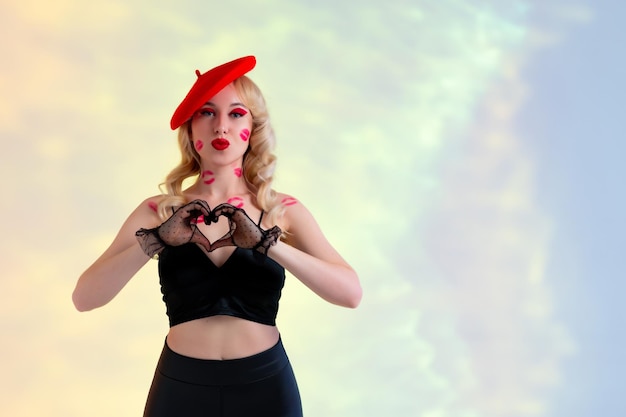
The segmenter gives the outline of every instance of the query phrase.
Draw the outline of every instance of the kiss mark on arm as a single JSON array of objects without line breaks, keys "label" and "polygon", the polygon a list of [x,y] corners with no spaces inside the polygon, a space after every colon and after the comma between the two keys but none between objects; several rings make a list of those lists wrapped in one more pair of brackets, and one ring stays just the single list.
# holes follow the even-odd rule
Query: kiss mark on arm
[{"label": "kiss mark on arm", "polygon": [[294,205],[298,203],[298,201],[296,198],[290,197],[286,197],[281,200],[281,204],[282,204],[285,206],[290,206]]}]

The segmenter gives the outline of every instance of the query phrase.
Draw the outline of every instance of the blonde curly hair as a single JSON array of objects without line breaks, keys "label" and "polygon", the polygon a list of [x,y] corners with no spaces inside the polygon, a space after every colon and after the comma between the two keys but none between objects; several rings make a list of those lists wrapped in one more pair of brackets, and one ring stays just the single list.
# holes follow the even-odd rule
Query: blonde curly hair
[{"label": "blonde curly hair", "polygon": [[[277,195],[272,186],[273,179],[276,163],[276,158],[274,154],[275,140],[274,132],[270,122],[265,100],[258,86],[245,75],[232,82],[238,95],[246,107],[250,110],[253,121],[252,131],[250,137],[250,146],[244,155],[243,166],[243,176],[251,193],[255,195],[257,205],[267,213],[265,217],[270,225],[276,224],[284,211],[284,207],[277,199]],[[161,220],[167,219],[175,208],[182,206],[188,202],[183,195],[183,181],[200,175],[200,157],[192,145],[190,138],[191,122],[187,121],[178,128],[178,142],[181,153],[181,161],[166,177],[164,182],[160,186],[164,196],[158,204],[158,213]]]}]

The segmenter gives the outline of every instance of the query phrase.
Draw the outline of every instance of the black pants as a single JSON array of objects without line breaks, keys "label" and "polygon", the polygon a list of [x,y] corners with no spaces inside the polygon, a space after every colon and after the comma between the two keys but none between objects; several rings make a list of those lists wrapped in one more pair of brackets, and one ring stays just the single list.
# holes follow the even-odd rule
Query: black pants
[{"label": "black pants", "polygon": [[293,371],[280,339],[277,344],[268,350],[249,357],[231,360],[205,360],[187,357],[172,351],[166,342],[160,357],[148,397],[143,417],[271,417],[302,417],[301,399]]}]

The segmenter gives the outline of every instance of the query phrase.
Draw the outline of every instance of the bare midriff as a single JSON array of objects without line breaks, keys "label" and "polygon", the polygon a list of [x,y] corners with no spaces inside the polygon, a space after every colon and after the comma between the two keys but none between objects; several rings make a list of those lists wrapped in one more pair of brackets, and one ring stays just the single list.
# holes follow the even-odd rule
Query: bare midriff
[{"label": "bare midriff", "polygon": [[167,344],[175,352],[185,356],[201,359],[218,360],[225,360],[243,358],[265,351],[272,347],[278,342],[279,332],[276,326],[266,325],[234,317],[220,315],[191,321],[179,324],[170,328],[167,338]]}]

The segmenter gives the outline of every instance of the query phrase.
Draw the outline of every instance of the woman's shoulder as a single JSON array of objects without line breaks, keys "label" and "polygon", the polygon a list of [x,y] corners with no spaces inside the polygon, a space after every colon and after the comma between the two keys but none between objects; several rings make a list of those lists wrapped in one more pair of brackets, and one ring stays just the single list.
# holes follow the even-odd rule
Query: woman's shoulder
[{"label": "woman's shoulder", "polygon": [[158,211],[159,204],[166,198],[166,196],[161,194],[162,195],[156,195],[150,196],[144,199],[139,205],[140,208],[146,208],[155,213],[159,212]]},{"label": "woman's shoulder", "polygon": [[123,223],[114,242],[113,241],[112,247],[125,247],[135,240],[135,232],[141,228],[149,229],[158,226],[161,222],[158,213],[158,206],[163,196],[153,196],[142,199],[131,212]]},{"label": "woman's shoulder", "polygon": [[279,204],[287,209],[294,206],[301,205],[302,203],[295,197],[293,195],[280,192],[276,192],[276,200],[278,204]]},{"label": "woman's shoulder", "polygon": [[281,193],[276,193],[277,200],[283,207],[283,213],[282,217],[285,235],[283,239],[285,242],[308,253],[317,253],[320,248],[328,247],[329,244],[312,212],[306,206],[301,199],[291,194]]},{"label": "woman's shoulder", "polygon": [[302,201],[294,195],[280,192],[276,192],[276,198],[277,204],[281,205],[282,216],[283,222],[287,230],[294,230],[308,223],[315,222],[312,214]]},{"label": "woman's shoulder", "polygon": [[161,203],[165,200],[166,196],[162,195],[154,195],[145,198],[141,201],[139,203],[130,215],[128,220],[132,220],[139,221],[145,223],[159,223],[159,211]]},{"label": "woman's shoulder", "polygon": [[150,211],[154,213],[158,213],[159,207],[168,197],[162,194],[158,194],[160,195],[155,195],[147,197],[142,200],[137,207],[138,210],[145,211]]}]

